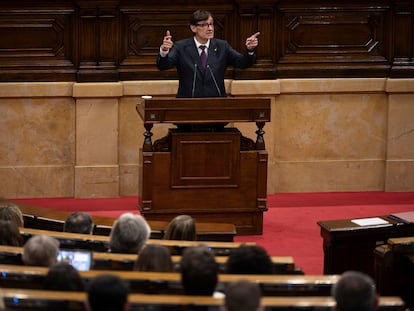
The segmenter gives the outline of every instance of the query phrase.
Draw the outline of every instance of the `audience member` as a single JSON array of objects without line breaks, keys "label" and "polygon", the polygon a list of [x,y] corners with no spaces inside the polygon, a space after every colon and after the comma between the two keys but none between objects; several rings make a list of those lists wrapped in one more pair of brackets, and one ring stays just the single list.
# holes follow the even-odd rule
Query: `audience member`
[{"label": "audience member", "polygon": [[128,299],[129,290],[127,286],[122,279],[114,275],[99,275],[94,278],[87,287],[87,296],[88,294],[87,309],[90,311],[124,311],[129,310],[129,306]]},{"label": "audience member", "polygon": [[174,267],[170,251],[166,246],[159,244],[147,244],[141,251],[134,264],[134,270],[138,271],[157,272],[174,272]]},{"label": "audience member", "polygon": [[336,302],[336,306],[332,309],[335,311],[373,311],[377,309],[378,305],[378,297],[374,280],[368,275],[364,273],[356,271],[348,271],[343,273],[340,279],[332,288],[332,295]]},{"label": "audience member", "polygon": [[12,221],[16,223],[18,227],[24,227],[24,222],[22,213],[20,209],[16,204],[9,202],[3,202],[5,203],[0,203],[0,219],[5,220]]},{"label": "audience member", "polygon": [[179,215],[172,219],[169,223],[165,232],[164,239],[169,240],[177,240],[196,241],[196,228],[195,219],[188,215]]},{"label": "audience member", "polygon": [[3,220],[0,220],[0,245],[15,246],[22,246],[23,244],[23,239],[20,233],[20,232],[19,228],[15,222]]},{"label": "audience member", "polygon": [[44,281],[44,289],[48,290],[65,291],[84,291],[84,284],[80,274],[72,265],[66,262],[58,262],[50,267]]},{"label": "audience member", "polygon": [[185,294],[190,295],[201,295],[210,296],[214,294],[218,281],[218,272],[219,268],[213,253],[204,246],[197,246],[195,247],[189,247],[184,249],[180,265],[181,279]]},{"label": "audience member", "polygon": [[225,297],[224,304],[221,309],[223,311],[258,311],[265,310],[261,304],[261,291],[258,284],[247,280],[237,280],[239,281],[232,282],[228,285],[225,291]]},{"label": "audience member", "polygon": [[263,247],[255,245],[242,245],[238,247],[231,250],[228,257],[226,264],[226,272],[230,274],[273,274],[273,264],[271,258]]},{"label": "audience member", "polygon": [[92,234],[94,226],[93,220],[90,214],[89,214],[85,212],[74,212],[70,214],[69,214],[65,221],[63,229],[64,232],[76,233],[85,234]]},{"label": "audience member", "polygon": [[45,266],[49,267],[57,263],[57,258],[59,250],[59,241],[51,236],[45,235],[35,235],[28,239],[24,245],[23,249],[23,253],[22,260],[25,265],[40,266]]},{"label": "audience member", "polygon": [[111,252],[118,253],[133,253],[138,254],[146,243],[149,238],[151,233],[151,229],[149,225],[145,219],[141,215],[137,215],[130,213],[124,213],[115,221],[110,233],[109,242],[109,247]]}]

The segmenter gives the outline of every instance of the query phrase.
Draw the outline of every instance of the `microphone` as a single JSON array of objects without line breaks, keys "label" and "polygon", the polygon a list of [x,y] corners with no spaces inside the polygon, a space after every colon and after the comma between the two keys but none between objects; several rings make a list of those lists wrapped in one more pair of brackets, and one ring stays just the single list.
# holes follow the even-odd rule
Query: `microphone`
[{"label": "microphone", "polygon": [[217,82],[213,73],[211,69],[209,64],[207,64],[207,68],[208,68],[212,77],[214,83],[219,95],[220,98],[221,96],[221,92],[218,86]]},{"label": "microphone", "polygon": [[194,67],[194,73],[193,77],[192,90],[192,96],[194,99],[195,91],[196,75],[197,69],[197,65],[195,62]]}]

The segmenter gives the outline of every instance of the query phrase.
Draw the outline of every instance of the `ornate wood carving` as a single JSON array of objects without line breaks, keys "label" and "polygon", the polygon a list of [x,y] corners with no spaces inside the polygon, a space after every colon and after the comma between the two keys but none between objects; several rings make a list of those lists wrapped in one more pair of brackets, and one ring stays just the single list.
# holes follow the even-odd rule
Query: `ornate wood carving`
[{"label": "ornate wood carving", "polygon": [[35,1],[22,0],[13,2],[2,1],[0,5],[0,81],[102,81],[160,79],[173,79],[177,77],[175,70],[160,72],[155,65],[155,58],[165,31],[169,28],[175,40],[189,36],[188,17],[194,9],[203,8],[211,11],[215,15],[216,37],[226,39],[236,50],[243,50],[246,37],[257,31],[261,31],[257,63],[249,69],[239,71],[228,68],[227,78],[244,79],[260,79],[318,77],[412,77],[414,73],[414,3],[409,0],[339,0],[334,2],[326,0],[261,0],[211,1],[207,4],[202,1],[160,1],[152,3],[144,0],[43,0]]}]

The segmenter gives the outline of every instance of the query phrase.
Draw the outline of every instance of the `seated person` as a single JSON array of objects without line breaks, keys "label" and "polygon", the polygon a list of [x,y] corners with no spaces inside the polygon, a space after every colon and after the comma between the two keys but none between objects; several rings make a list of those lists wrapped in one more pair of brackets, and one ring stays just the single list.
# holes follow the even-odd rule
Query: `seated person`
[{"label": "seated person", "polygon": [[149,225],[145,219],[141,215],[137,215],[130,213],[124,213],[115,221],[110,233],[109,240],[109,247],[111,252],[116,253],[129,253],[138,254],[147,242],[149,238],[151,233],[151,229]]},{"label": "seated person", "polygon": [[177,240],[196,241],[196,227],[194,218],[188,215],[179,215],[172,219],[168,225],[163,239],[170,240]]},{"label": "seated person", "polygon": [[237,280],[239,281],[232,282],[226,287],[224,304],[221,309],[221,311],[262,311],[265,309],[261,304],[261,291],[259,285],[256,283],[245,280]]},{"label": "seated person", "polygon": [[134,264],[134,271],[161,272],[174,272],[174,266],[171,255],[170,250],[166,246],[159,244],[147,244],[141,251],[138,256]]},{"label": "seated person", "polygon": [[16,223],[18,227],[24,227],[24,221],[22,213],[20,209],[16,204],[10,202],[6,202],[4,203],[0,203],[0,219],[5,220],[12,221]]},{"label": "seated person", "polygon": [[377,309],[379,300],[374,280],[368,275],[364,273],[356,271],[346,271],[341,276],[338,282],[332,287],[331,292],[337,304],[333,308],[334,311],[373,311]]},{"label": "seated person", "polygon": [[44,284],[43,288],[47,290],[66,291],[84,291],[84,284],[80,274],[71,264],[64,262],[58,262],[50,267],[48,272],[44,280]]},{"label": "seated person", "polygon": [[194,247],[188,247],[184,249],[181,260],[180,265],[181,280],[184,291],[186,295],[197,295],[212,296],[215,292],[216,287],[218,283],[218,276],[219,268],[214,256],[213,252],[209,251],[207,247],[203,246],[198,246]]},{"label": "seated person", "polygon": [[0,245],[15,246],[21,247],[23,244],[23,239],[20,233],[20,232],[19,228],[15,222],[3,220],[0,220]]},{"label": "seated person", "polygon": [[240,245],[240,246],[231,250],[228,257],[226,264],[226,273],[231,274],[273,274],[273,264],[271,258],[263,247],[255,245]]},{"label": "seated person", "polygon": [[27,240],[23,247],[23,253],[22,260],[25,265],[38,266],[45,266],[49,267],[57,263],[57,259],[59,251],[59,241],[51,236],[45,235],[35,235]]},{"label": "seated person", "polygon": [[70,214],[69,214],[65,221],[63,229],[64,232],[66,232],[84,234],[91,234],[93,233],[94,225],[93,220],[90,214],[83,212],[74,212]]},{"label": "seated person", "polygon": [[95,277],[90,283],[87,287],[87,293],[88,297],[87,304],[87,311],[125,311],[129,310],[129,306],[128,299],[129,290],[127,286],[122,279],[115,275],[111,275],[100,275]]}]

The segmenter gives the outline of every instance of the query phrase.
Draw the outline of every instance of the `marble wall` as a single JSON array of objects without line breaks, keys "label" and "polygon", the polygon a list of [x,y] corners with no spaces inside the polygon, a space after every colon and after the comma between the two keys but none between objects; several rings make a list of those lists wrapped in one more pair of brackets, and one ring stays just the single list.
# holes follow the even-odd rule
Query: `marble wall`
[{"label": "marble wall", "polygon": [[[268,171],[268,193],[342,191],[414,191],[414,79],[347,79],[336,79],[227,80],[227,90],[231,96],[263,96],[272,98],[272,121],[264,126],[266,146],[269,154]],[[165,96],[175,96],[178,81],[127,81],[112,83],[75,83],[71,82],[41,83],[0,83],[0,197],[13,198],[46,197],[110,197],[136,195],[141,184],[139,150],[142,145],[144,129],[142,121],[134,109],[142,95]],[[248,137],[255,138],[256,124],[234,124]],[[153,127],[154,140],[165,135],[170,125],[164,124]]]}]

